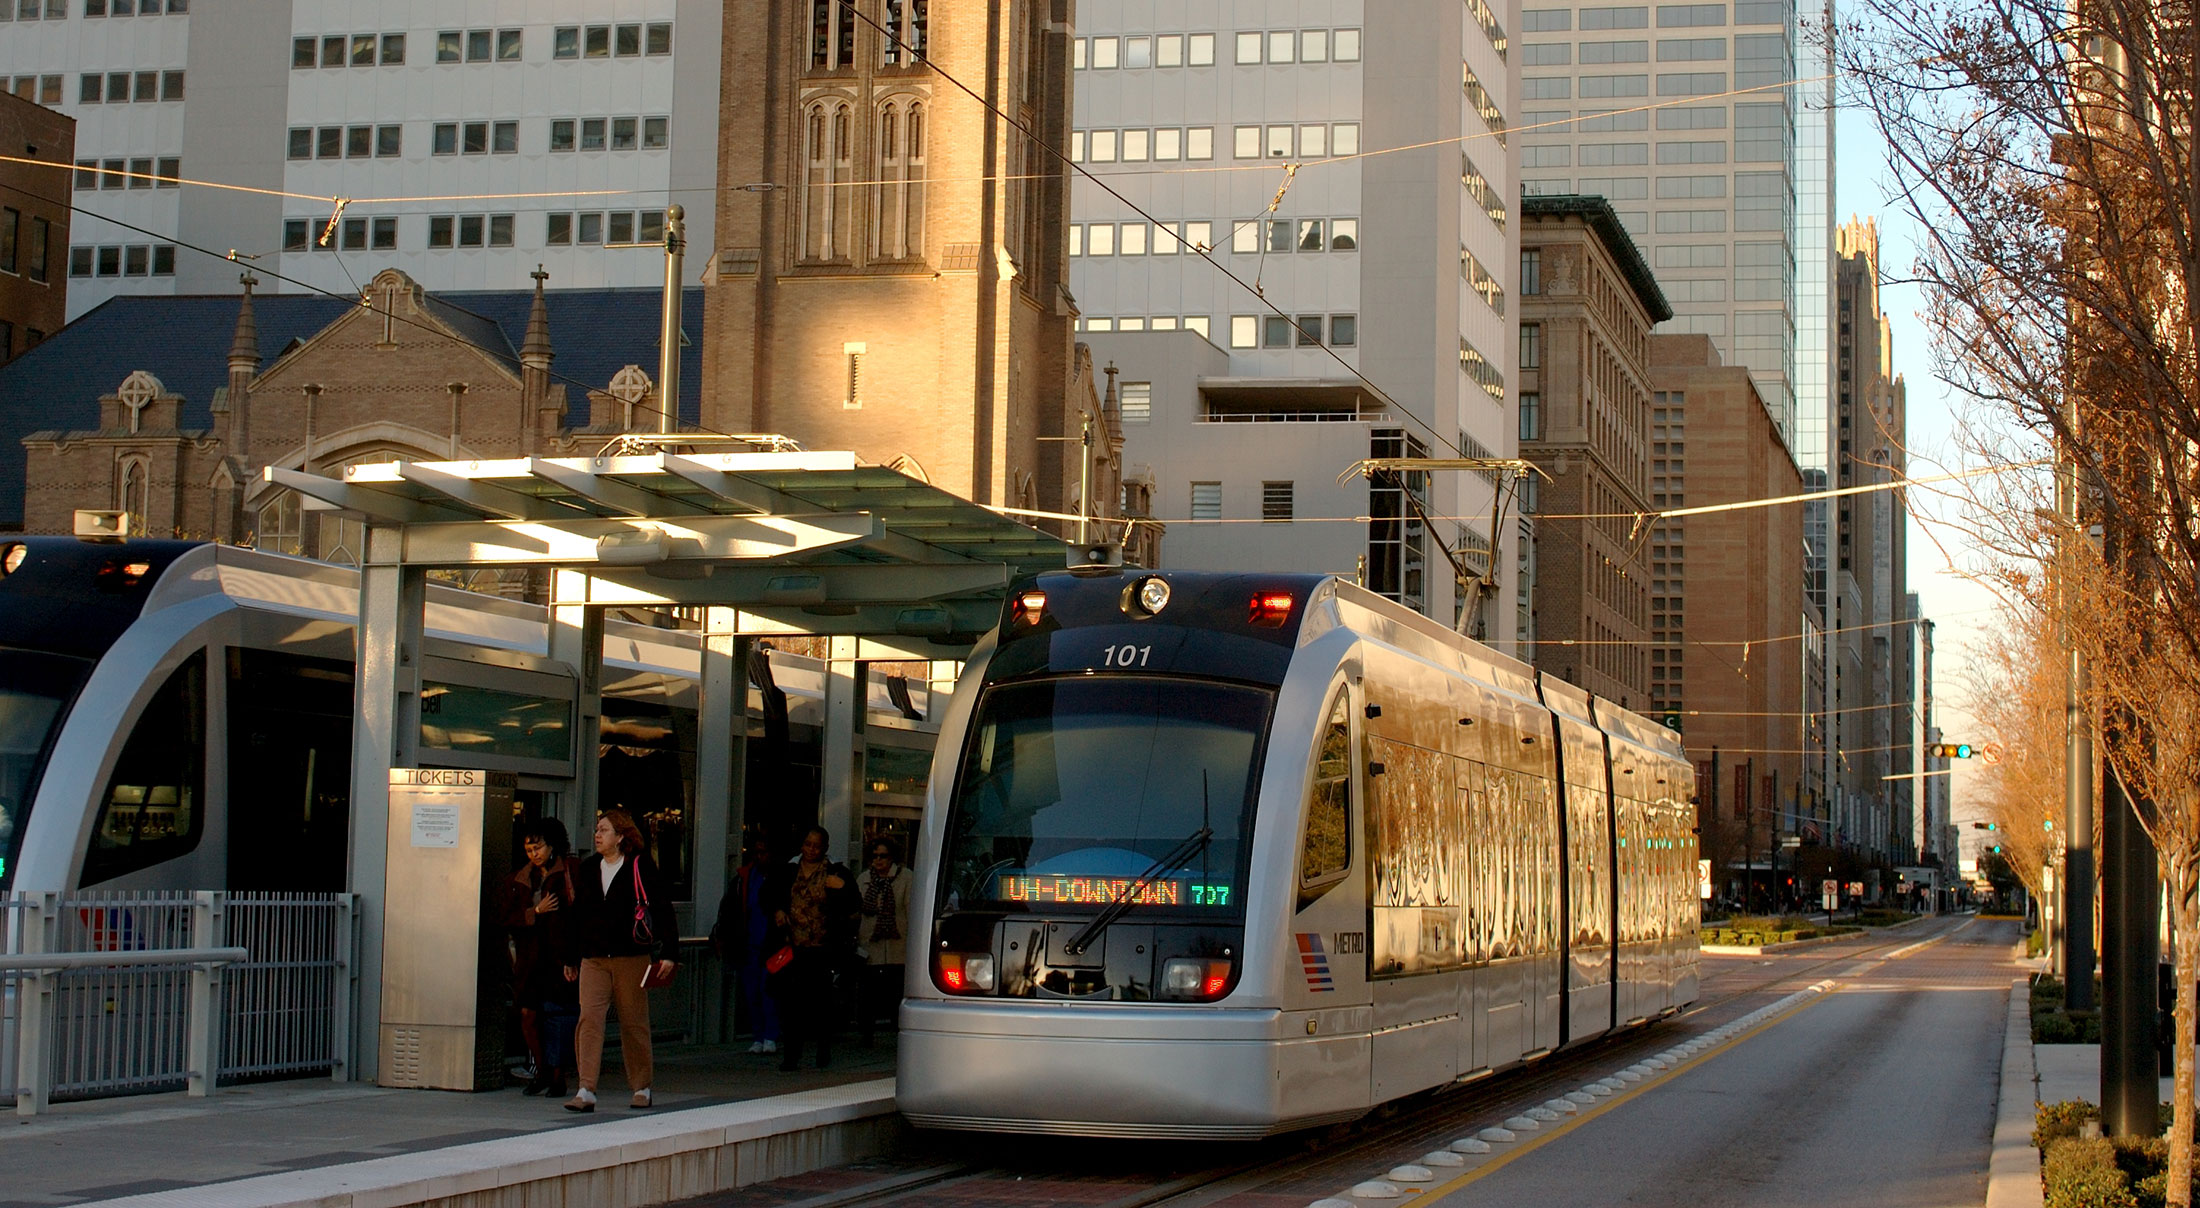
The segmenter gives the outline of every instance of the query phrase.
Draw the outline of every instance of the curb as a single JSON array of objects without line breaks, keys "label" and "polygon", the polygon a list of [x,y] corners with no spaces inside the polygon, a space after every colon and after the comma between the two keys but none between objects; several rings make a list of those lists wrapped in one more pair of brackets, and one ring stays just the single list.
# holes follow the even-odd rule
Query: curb
[{"label": "curb", "polygon": [[675,1111],[576,1129],[564,1129],[295,1172],[257,1176],[97,1202],[127,1208],[403,1208],[414,1205],[577,1204],[616,1208],[661,1204],[801,1173],[879,1153],[900,1139],[904,1126],[896,1113],[892,1078],[779,1096]]},{"label": "curb", "polygon": [[2036,1067],[2030,1034],[2029,980],[2021,977],[2013,982],[2008,1005],[2004,1052],[2000,1075],[2000,1095],[1993,1134],[1986,1198],[1987,1208],[2042,1208],[2043,1194],[2039,1151],[2031,1143],[2037,1094]]}]

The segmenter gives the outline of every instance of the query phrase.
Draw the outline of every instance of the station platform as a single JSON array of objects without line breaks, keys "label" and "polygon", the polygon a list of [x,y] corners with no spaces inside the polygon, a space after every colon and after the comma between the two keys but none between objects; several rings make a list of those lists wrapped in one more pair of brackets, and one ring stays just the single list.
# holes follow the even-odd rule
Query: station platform
[{"label": "station platform", "polygon": [[631,1111],[615,1053],[607,1057],[600,1104],[591,1115],[566,1112],[559,1101],[524,1096],[518,1086],[478,1094],[392,1089],[308,1079],[226,1088],[202,1100],[169,1093],[55,1105],[48,1114],[0,1123],[0,1208],[29,1208],[96,1203],[142,1208],[274,1208],[288,1204],[333,1208],[394,1208],[401,1205],[607,1205],[655,1203],[742,1186],[881,1152],[901,1138],[903,1126],[893,1108],[894,1047],[890,1032],[865,1049],[848,1040],[836,1046],[832,1068],[780,1072],[776,1055],[750,1055],[744,1046],[659,1046],[656,1055],[656,1108]]}]

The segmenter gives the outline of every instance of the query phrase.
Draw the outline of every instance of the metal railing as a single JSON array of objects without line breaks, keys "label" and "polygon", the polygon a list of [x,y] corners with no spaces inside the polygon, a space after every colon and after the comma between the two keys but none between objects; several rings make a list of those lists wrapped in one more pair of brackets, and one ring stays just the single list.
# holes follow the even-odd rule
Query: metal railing
[{"label": "metal railing", "polygon": [[37,1114],[50,1101],[178,1089],[202,1096],[216,1083],[338,1070],[338,1039],[348,1034],[348,994],[354,938],[351,895],[232,894],[202,891],[70,896],[30,891],[0,898],[0,1095],[13,1095],[19,1114]]}]

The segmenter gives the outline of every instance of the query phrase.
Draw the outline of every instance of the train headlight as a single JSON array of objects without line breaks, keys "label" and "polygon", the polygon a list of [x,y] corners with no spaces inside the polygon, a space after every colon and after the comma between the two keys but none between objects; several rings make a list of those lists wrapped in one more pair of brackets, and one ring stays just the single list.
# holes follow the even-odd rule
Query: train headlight
[{"label": "train headlight", "polygon": [[1136,589],[1136,601],[1139,607],[1148,614],[1158,614],[1166,608],[1170,600],[1170,588],[1167,582],[1157,577],[1149,577],[1141,582]]},{"label": "train headlight", "polygon": [[0,553],[0,577],[14,573],[26,559],[29,552],[29,546],[19,543],[14,543],[6,546]]},{"label": "train headlight", "polygon": [[961,994],[993,992],[996,984],[995,964],[993,955],[951,952],[940,952],[937,957],[938,983],[948,992]]},{"label": "train headlight", "polygon": [[1205,1000],[1219,998],[1228,987],[1233,964],[1229,959],[1181,958],[1168,959],[1162,966],[1159,989],[1161,997],[1173,999]]}]

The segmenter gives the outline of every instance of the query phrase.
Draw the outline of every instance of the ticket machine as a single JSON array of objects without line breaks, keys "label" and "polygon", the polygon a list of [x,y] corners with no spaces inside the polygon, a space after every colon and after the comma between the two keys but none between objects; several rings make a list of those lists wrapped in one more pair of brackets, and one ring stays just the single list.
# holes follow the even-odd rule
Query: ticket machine
[{"label": "ticket machine", "polygon": [[510,971],[495,914],[495,893],[509,870],[515,777],[507,772],[407,767],[390,771],[379,1080],[382,1086],[487,1091],[504,1085],[505,991]]}]

